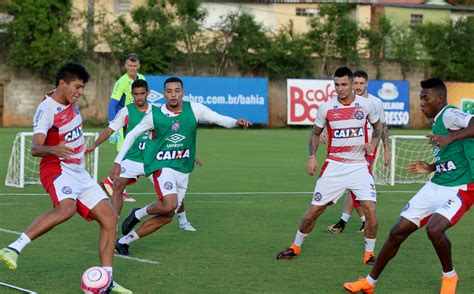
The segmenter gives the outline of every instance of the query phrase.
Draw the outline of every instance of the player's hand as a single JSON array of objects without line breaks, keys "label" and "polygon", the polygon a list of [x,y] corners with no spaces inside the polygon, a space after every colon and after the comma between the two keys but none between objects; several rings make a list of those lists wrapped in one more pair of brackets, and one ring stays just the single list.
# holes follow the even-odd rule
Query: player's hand
[{"label": "player's hand", "polygon": [[246,127],[252,126],[252,123],[249,121],[245,119],[241,118],[236,121],[236,125],[243,128],[248,128]]},{"label": "player's hand", "polygon": [[316,157],[314,156],[310,156],[308,159],[306,166],[306,170],[309,175],[312,176],[313,176],[315,171],[316,171],[318,167]]},{"label": "player's hand", "polygon": [[432,172],[432,165],[424,161],[415,161],[417,162],[412,162],[408,164],[405,168],[409,173],[414,174],[428,174]]},{"label": "player's hand", "polygon": [[376,143],[378,143],[373,141],[375,140],[370,141],[372,142],[367,143],[364,145],[364,149],[367,154],[373,154],[375,150],[376,146]]},{"label": "player's hand", "polygon": [[200,159],[196,157],[195,160],[195,165],[198,166],[202,166],[203,164],[203,163]]},{"label": "player's hand", "polygon": [[73,149],[73,148],[66,146],[64,141],[55,146],[51,146],[50,153],[58,157],[63,158],[68,158],[74,154]]},{"label": "player's hand", "polygon": [[319,139],[320,143],[325,144],[326,144],[328,140],[328,135],[326,127],[320,135]]},{"label": "player's hand", "polygon": [[429,134],[425,136],[429,138],[430,138],[428,144],[438,147],[442,147],[453,142],[453,141],[449,135],[441,135]]},{"label": "player's hand", "polygon": [[90,146],[87,146],[85,151],[85,155],[87,155],[95,150],[96,146],[94,145]]},{"label": "player's hand", "polygon": [[390,151],[384,151],[384,165],[388,166],[390,164],[391,160],[391,156]]},{"label": "player's hand", "polygon": [[119,177],[121,169],[121,165],[115,162],[109,174],[110,179],[114,180],[118,177]]},{"label": "player's hand", "polygon": [[108,139],[109,142],[113,144],[115,144],[120,140],[121,134],[120,136],[120,131],[115,131]]}]

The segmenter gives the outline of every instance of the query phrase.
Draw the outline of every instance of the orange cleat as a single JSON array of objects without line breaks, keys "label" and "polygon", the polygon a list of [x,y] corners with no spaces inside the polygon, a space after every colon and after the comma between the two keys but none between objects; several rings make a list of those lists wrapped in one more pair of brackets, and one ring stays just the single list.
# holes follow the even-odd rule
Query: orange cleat
[{"label": "orange cleat", "polygon": [[359,292],[367,294],[371,294],[374,292],[375,286],[376,285],[373,285],[369,284],[366,278],[361,278],[357,281],[353,282],[348,282],[343,284],[344,289],[352,293],[359,293]]},{"label": "orange cleat", "polygon": [[365,252],[364,255],[363,263],[367,265],[374,265],[376,261],[376,258],[373,252]]},{"label": "orange cleat", "polygon": [[456,288],[458,281],[458,277],[456,273],[454,276],[448,276],[442,277],[442,284],[440,292],[440,294],[455,294],[456,292]]},{"label": "orange cleat", "polygon": [[295,257],[300,254],[301,248],[293,244],[289,247],[289,248],[283,251],[278,254],[277,255],[276,259],[282,260],[286,260],[291,259],[294,257]]}]

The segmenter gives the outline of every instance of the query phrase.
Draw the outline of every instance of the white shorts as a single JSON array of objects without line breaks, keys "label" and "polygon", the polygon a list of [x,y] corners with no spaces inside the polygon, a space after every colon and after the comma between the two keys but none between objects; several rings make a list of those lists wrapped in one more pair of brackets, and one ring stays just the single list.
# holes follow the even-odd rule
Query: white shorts
[{"label": "white shorts", "polygon": [[140,176],[144,176],[145,174],[144,169],[144,165],[143,163],[130,160],[126,159],[127,160],[122,161],[121,166],[120,178],[134,179],[137,180]]},{"label": "white shorts", "polygon": [[50,196],[55,208],[59,202],[65,199],[72,199],[76,200],[76,209],[79,214],[87,220],[93,220],[89,216],[90,211],[103,199],[108,199],[105,193],[86,171],[74,171],[63,168],[59,175],[48,177],[43,181],[43,185]]},{"label": "white shorts", "polygon": [[470,207],[472,199],[468,199],[468,193],[460,194],[460,189],[466,189],[466,185],[452,187],[442,186],[431,182],[427,182],[407,204],[402,211],[401,216],[411,221],[419,227],[424,226],[427,222],[432,214],[437,213],[445,217],[454,225]]},{"label": "white shorts", "polygon": [[346,190],[352,191],[356,195],[356,200],[363,201],[369,200],[370,201],[376,202],[376,190],[373,178],[369,171],[368,167],[366,163],[356,164],[343,164],[328,160],[323,166],[319,178],[316,183],[311,204],[313,205],[322,206],[331,203],[336,203],[339,198],[343,195]]},{"label": "white shorts", "polygon": [[178,205],[176,211],[179,209],[185,197],[187,189],[189,178],[189,174],[180,172],[170,168],[163,168],[163,169],[156,171],[150,176],[153,181],[155,188],[160,200],[164,196],[173,194],[177,194],[178,200]]}]

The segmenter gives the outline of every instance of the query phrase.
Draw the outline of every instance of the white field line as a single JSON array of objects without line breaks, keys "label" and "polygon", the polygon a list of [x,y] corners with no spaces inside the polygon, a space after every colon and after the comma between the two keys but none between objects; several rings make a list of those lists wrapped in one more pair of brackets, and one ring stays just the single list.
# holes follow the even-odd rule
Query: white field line
[{"label": "white field line", "polygon": [[[142,259],[138,258],[114,254],[115,257],[131,260],[143,263],[155,264],[159,264],[159,262],[151,260],[146,259]],[[19,235],[22,233],[20,232],[14,231],[2,228],[0,228],[0,232],[2,232]],[[30,292],[33,293],[35,292]]]},{"label": "white field line", "polygon": [[[294,191],[282,192],[258,191],[260,192],[190,192],[186,195],[304,195],[313,194],[313,192],[292,192]],[[0,196],[46,196],[46,193],[0,193]],[[415,193],[418,191],[410,190],[403,190],[399,191],[395,190],[379,190],[378,193]],[[157,193],[151,192],[139,192],[135,193],[129,193],[132,195],[154,195]]]},{"label": "white field line", "polygon": [[22,288],[8,284],[1,282],[0,281],[0,285],[24,292],[32,294],[37,294],[37,292]]}]

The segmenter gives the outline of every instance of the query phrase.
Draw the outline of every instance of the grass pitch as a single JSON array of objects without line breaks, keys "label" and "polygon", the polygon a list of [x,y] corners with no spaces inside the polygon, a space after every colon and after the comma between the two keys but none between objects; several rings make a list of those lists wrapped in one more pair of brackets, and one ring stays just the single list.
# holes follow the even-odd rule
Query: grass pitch
[{"label": "grass pitch", "polygon": [[[154,264],[118,258],[114,259],[114,280],[138,293],[345,293],[341,284],[366,275],[371,268],[362,264],[363,249],[363,235],[355,231],[361,226],[355,212],[343,233],[332,235],[325,232],[325,228],[339,219],[343,201],[328,209],[319,219],[314,230],[304,243],[301,255],[291,261],[279,261],[275,259],[276,254],[291,244],[302,215],[309,206],[316,178],[307,175],[305,169],[309,129],[286,129],[230,130],[205,128],[198,131],[198,156],[205,162],[192,173],[186,203],[188,218],[199,231],[194,233],[178,230],[177,220],[153,234],[132,244],[130,248],[132,257],[158,262]],[[80,278],[85,269],[98,264],[98,224],[86,222],[76,215],[69,221],[57,227],[28,246],[19,257],[18,270],[12,271],[0,263],[0,281],[42,293],[80,293]],[[441,269],[435,253],[424,231],[419,231],[409,238],[381,276],[377,288],[377,293],[439,293]],[[51,203],[41,186],[29,186],[19,189],[2,186],[0,190],[0,248],[17,239],[17,235],[2,230],[21,232],[41,213],[51,208]],[[466,215],[457,226],[449,230],[453,248],[454,265],[460,277],[457,293],[472,293],[474,278],[472,267],[474,239],[470,227],[474,220],[472,212]],[[376,248],[378,252],[403,207],[421,185],[398,185],[394,187],[378,186],[378,201],[379,231]],[[138,202],[125,204],[121,219],[125,218],[131,208],[148,204],[156,198],[150,183],[142,179],[127,190]],[[12,142],[15,134],[26,129],[6,128],[0,130],[2,141],[0,148],[0,179],[5,178]],[[106,176],[116,153],[113,145],[105,142],[100,150],[100,177]],[[428,130],[420,131],[395,131],[391,133],[426,134]],[[325,153],[324,144],[318,154],[320,167]],[[0,286],[0,293],[16,293],[11,290]]]}]

